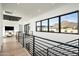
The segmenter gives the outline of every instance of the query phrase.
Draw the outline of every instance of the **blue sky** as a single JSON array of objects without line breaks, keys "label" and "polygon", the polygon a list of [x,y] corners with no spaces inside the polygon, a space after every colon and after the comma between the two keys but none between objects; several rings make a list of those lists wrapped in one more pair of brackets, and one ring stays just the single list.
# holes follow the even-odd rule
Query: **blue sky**
[{"label": "blue sky", "polygon": [[48,24],[47,25],[48,21],[47,19],[46,21],[42,21],[42,25],[43,25],[47,26]]},{"label": "blue sky", "polygon": [[62,20],[60,21],[66,21],[73,22],[77,23],[77,13],[73,13],[75,14],[72,14],[61,17]]},{"label": "blue sky", "polygon": [[[63,21],[67,21],[77,23],[77,13],[73,13],[73,14],[66,15],[61,17],[61,23]],[[54,18],[48,22],[50,22],[50,25],[54,25],[54,24],[59,22],[58,19],[59,18]]]},{"label": "blue sky", "polygon": [[50,26],[55,24],[59,22],[59,20],[58,22],[59,18],[53,18],[52,20],[51,18],[49,22]]}]

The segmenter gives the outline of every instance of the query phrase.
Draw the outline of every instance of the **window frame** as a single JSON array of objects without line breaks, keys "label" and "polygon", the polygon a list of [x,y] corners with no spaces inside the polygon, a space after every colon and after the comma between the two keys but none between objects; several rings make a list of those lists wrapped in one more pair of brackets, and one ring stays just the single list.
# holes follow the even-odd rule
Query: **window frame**
[{"label": "window frame", "polygon": [[[53,33],[57,33],[70,34],[79,34],[79,27],[78,29],[79,25],[79,10],[77,10],[72,12],[71,12],[60,15],[52,17],[38,21],[36,21],[36,23],[39,22],[41,22],[41,30],[39,31],[35,30],[37,31],[35,32],[46,32]],[[73,13],[77,13],[77,28],[78,32],[76,33],[71,33],[61,32],[61,17],[66,15],[73,14]],[[58,19],[59,27],[59,32],[55,32],[49,31],[49,20],[54,18],[58,18],[59,20]],[[44,20],[48,20],[47,24],[48,22],[48,31],[42,31],[42,21],[46,21]],[[37,29],[37,23],[36,25],[36,29]]]},{"label": "window frame", "polygon": [[[41,21],[36,21],[36,31],[39,32],[41,32]],[[38,31],[37,28],[37,26],[38,28],[37,23],[40,22],[40,30]]]},{"label": "window frame", "polygon": [[[79,32],[78,28],[79,22],[78,16],[78,12],[70,12],[72,13],[65,14],[60,16],[60,27],[61,28],[61,21],[62,19],[61,18],[64,16],[70,15],[76,13],[77,13],[77,33],[67,33],[68,34],[75,34],[79,33],[78,30]],[[61,32],[61,29],[60,29],[60,33],[65,33],[67,32]]]},{"label": "window frame", "polygon": [[[50,19],[58,18],[58,27],[61,27],[59,25],[60,21],[59,23],[59,17],[57,16],[58,17],[54,17],[47,20],[50,21]],[[50,29],[49,27],[49,32],[55,33],[59,33],[60,29],[58,29],[58,32],[56,32],[50,31]],[[48,22],[48,23],[50,27],[50,22]]]},{"label": "window frame", "polygon": [[[48,19],[45,19],[41,21],[41,32],[48,32],[49,31],[48,28],[49,26]],[[47,31],[43,31],[42,28],[42,22],[47,20]]]}]

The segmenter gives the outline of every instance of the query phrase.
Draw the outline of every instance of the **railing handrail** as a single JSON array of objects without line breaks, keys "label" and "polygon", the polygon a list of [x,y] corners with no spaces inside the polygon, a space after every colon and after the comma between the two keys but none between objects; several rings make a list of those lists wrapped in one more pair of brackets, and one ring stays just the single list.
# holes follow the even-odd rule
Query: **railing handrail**
[{"label": "railing handrail", "polygon": [[76,48],[79,48],[79,47],[75,46],[65,43],[60,42],[53,40],[52,40],[45,38],[39,37],[34,35],[26,34],[27,35],[33,36],[38,38],[42,39],[53,42],[64,45]]},{"label": "railing handrail", "polygon": [[74,41],[79,40],[79,39],[74,39],[74,40],[66,42],[67,43],[73,42]]},{"label": "railing handrail", "polygon": [[[79,39],[74,39],[74,40],[66,42],[66,44],[67,44],[74,41],[79,40]],[[57,47],[61,46],[62,45],[57,45]],[[51,48],[53,48],[52,46]],[[79,50],[79,47],[78,48]]]}]

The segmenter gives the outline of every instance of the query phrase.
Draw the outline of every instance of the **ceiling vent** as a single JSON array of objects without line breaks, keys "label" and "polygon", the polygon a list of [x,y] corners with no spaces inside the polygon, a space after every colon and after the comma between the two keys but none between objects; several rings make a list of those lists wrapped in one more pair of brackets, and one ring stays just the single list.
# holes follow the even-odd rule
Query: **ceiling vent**
[{"label": "ceiling vent", "polygon": [[20,17],[8,15],[3,15],[3,19],[5,20],[14,21],[18,21],[22,18]]}]

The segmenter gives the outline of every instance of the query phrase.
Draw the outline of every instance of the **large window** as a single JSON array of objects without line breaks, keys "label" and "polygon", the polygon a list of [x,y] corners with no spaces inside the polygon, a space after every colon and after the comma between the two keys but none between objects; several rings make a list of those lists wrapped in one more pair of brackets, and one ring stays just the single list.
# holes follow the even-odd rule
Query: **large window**
[{"label": "large window", "polygon": [[59,32],[59,18],[58,17],[56,18],[49,19],[49,31],[54,32]]},{"label": "large window", "polygon": [[77,13],[71,13],[73,14],[69,14],[67,15],[61,16],[61,32],[70,33],[78,33],[77,24],[78,24],[78,20]]},{"label": "large window", "polygon": [[41,31],[41,22],[36,22],[36,27],[37,25],[36,30],[37,31]]},{"label": "large window", "polygon": [[48,20],[43,20],[42,23],[42,31],[46,31],[47,33],[48,29]]},{"label": "large window", "polygon": [[[37,30],[38,31],[43,32],[43,31],[46,32],[51,32],[64,33],[78,33],[79,31],[78,27],[79,23],[79,16],[78,18],[79,14],[79,11],[76,11],[72,12],[65,14],[53,17],[49,18],[45,19],[47,20],[42,20],[37,23],[37,28],[36,26]],[[40,26],[41,24],[41,27]],[[40,30],[41,28],[41,31]]]}]

